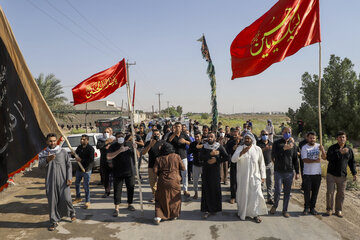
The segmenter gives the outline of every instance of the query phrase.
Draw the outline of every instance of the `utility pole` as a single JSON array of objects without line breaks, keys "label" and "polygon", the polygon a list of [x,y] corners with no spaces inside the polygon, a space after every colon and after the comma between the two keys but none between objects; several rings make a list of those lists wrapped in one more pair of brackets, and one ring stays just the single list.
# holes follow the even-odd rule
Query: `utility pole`
[{"label": "utility pole", "polygon": [[159,107],[159,116],[161,112],[161,105],[160,96],[164,94],[162,93],[158,92],[160,93],[158,93],[154,95],[158,95]]},{"label": "utility pole", "polygon": [[168,118],[170,116],[169,105],[169,101],[167,101],[167,108]]},{"label": "utility pole", "polygon": [[154,114],[154,105],[152,105],[152,114]]}]

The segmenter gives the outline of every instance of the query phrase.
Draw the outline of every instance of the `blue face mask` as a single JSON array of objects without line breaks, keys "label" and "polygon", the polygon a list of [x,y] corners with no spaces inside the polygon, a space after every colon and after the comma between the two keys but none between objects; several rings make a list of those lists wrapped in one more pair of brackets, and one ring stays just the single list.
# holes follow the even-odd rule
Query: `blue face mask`
[{"label": "blue face mask", "polygon": [[285,140],[287,140],[291,137],[291,133],[284,133],[283,136]]},{"label": "blue face mask", "polygon": [[262,135],[261,138],[263,141],[267,141],[268,139],[268,135]]}]

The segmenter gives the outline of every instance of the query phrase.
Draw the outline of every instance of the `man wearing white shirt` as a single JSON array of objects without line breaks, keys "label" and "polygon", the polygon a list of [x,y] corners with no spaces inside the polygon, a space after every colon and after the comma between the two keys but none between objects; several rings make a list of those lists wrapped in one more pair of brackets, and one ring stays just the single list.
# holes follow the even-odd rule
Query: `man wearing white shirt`
[{"label": "man wearing white shirt", "polygon": [[315,209],[316,202],[321,182],[321,174],[320,151],[322,159],[326,160],[326,154],[323,147],[320,144],[316,143],[316,136],[315,132],[308,132],[307,137],[308,143],[302,147],[301,152],[301,157],[304,163],[304,168],[303,172],[304,172],[303,178],[304,190],[304,209],[303,214],[306,215],[310,213],[313,215],[318,215],[318,213]]}]

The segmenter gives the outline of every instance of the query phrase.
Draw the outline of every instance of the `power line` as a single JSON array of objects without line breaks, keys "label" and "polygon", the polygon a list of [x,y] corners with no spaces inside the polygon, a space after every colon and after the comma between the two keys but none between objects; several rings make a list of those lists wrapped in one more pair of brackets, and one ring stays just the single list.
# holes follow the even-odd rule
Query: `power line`
[{"label": "power line", "polygon": [[90,21],[68,0],[66,0],[66,1],[71,8],[78,13],[78,15],[82,18],[94,29],[103,36],[103,38],[107,40],[111,45],[121,53],[122,53],[126,56],[123,58],[128,58],[128,54],[124,51],[122,50],[109,38],[98,28]]},{"label": "power line", "polygon": [[79,24],[70,17],[64,13],[48,0],[46,0],[49,5],[54,9],[68,20],[71,22],[81,30],[87,34],[91,37],[98,41],[100,44],[106,47],[110,50],[109,53],[114,54],[114,52],[112,48],[111,48],[99,39],[94,35],[85,29]]},{"label": "power line", "polygon": [[50,18],[66,30],[70,32],[80,39],[81,40],[85,42],[106,56],[109,56],[106,54],[95,45],[88,41],[80,35],[75,32],[72,30],[68,28],[63,24],[55,18],[39,7],[34,3],[30,0],[27,1],[34,7],[44,14]]}]

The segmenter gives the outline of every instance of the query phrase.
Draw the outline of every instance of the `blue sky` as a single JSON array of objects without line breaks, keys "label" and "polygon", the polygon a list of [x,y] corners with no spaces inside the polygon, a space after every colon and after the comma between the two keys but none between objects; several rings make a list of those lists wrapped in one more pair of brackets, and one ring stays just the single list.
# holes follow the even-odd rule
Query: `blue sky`
[{"label": "blue sky", "polygon": [[[136,1],[108,0],[104,1],[86,0],[1,0],[0,3],[10,23],[18,43],[32,74],[36,77],[41,73],[47,74],[52,73],[61,80],[67,99],[72,100],[71,88],[93,74],[111,66],[123,58],[137,62],[130,70],[130,78],[132,82],[136,79],[136,108],[150,112],[153,104],[158,109],[158,101],[156,93],[161,92],[162,108],[167,106],[167,101],[173,106],[182,105],[185,112],[210,112],[210,85],[206,71],[207,63],[201,58],[200,43],[196,41],[204,32],[216,70],[218,109],[220,113],[274,111],[287,111],[288,107],[297,108],[301,102],[299,91],[301,84],[301,75],[307,71],[313,74],[318,74],[318,44],[304,48],[295,55],[273,65],[264,72],[256,76],[231,80],[231,62],[229,49],[232,41],[240,31],[258,18],[277,2],[276,0],[231,0],[227,1],[197,0],[170,1],[172,0]],[[320,0],[320,9],[322,36],[322,66],[326,67],[330,54],[350,58],[355,65],[355,72],[360,73],[360,56],[359,52],[360,33],[357,26],[360,21],[360,0]],[[125,87],[106,98],[120,105],[122,100],[126,101]],[[76,10],[80,12],[87,20],[81,17]]]}]

